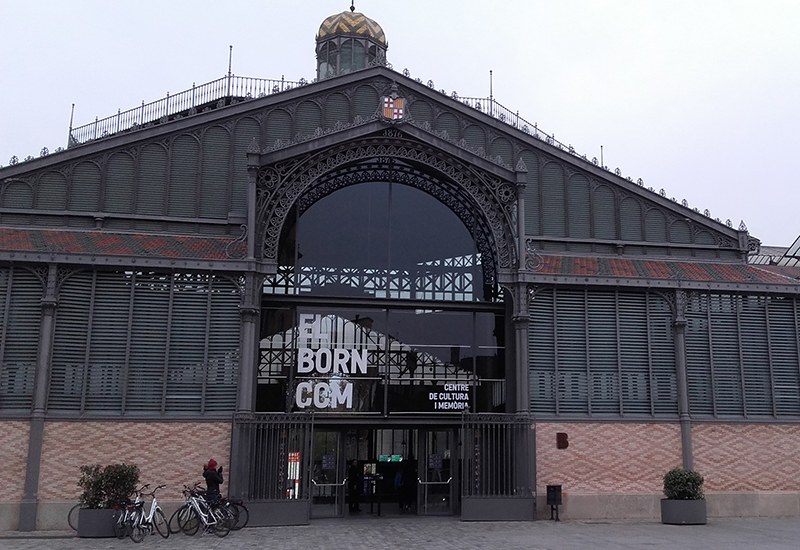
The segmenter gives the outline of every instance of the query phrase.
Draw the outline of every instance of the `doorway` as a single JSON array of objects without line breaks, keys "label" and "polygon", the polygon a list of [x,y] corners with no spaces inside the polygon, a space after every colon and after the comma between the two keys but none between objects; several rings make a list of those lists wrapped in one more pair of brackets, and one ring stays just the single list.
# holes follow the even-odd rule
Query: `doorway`
[{"label": "doorway", "polygon": [[458,452],[456,428],[384,428],[348,427],[344,428],[316,428],[313,439],[311,482],[311,518],[382,515],[452,515],[458,512]]}]

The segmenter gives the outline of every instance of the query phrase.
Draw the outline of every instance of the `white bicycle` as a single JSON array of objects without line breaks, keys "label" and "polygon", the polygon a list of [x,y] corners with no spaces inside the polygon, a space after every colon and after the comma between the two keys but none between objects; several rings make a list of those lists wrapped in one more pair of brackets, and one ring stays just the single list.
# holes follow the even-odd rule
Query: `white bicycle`
[{"label": "white bicycle", "polygon": [[148,514],[145,511],[145,502],[137,500],[130,513],[129,526],[129,532],[131,540],[138,543],[143,541],[146,536],[150,534],[155,530],[164,538],[169,537],[170,532],[168,523],[164,514],[157,501],[156,492],[160,489],[165,487],[165,485],[160,485],[154,489],[153,493],[142,493],[152,497]]},{"label": "white bicycle", "polygon": [[202,524],[204,532],[210,532],[219,537],[225,537],[230,531],[235,521],[233,514],[218,498],[211,502],[205,500],[205,492],[199,490],[196,485],[193,489],[185,485],[183,493],[187,500],[185,504],[175,512],[170,520],[170,528],[174,525],[173,532],[183,531],[187,535],[191,536],[197,533]]}]

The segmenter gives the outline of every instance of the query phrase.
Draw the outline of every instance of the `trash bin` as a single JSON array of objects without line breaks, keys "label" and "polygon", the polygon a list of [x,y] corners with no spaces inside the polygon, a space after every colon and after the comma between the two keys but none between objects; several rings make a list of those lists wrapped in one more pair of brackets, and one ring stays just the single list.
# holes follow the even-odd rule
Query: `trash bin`
[{"label": "trash bin", "polygon": [[558,506],[562,505],[562,485],[547,485],[546,489],[547,491],[547,497],[546,504],[552,506]]}]

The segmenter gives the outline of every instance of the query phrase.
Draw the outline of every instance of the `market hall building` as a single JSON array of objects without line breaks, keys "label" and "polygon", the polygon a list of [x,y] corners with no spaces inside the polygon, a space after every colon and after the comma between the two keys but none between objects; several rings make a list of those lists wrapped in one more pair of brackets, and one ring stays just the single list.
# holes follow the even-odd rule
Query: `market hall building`
[{"label": "market hall building", "polygon": [[299,523],[348,514],[348,480],[360,483],[361,514],[459,515],[462,519],[533,519],[545,509],[545,488],[562,486],[564,518],[657,517],[663,474],[681,464],[704,474],[710,515],[800,515],[800,285],[797,279],[747,263],[761,243],[746,233],[583,157],[491,99],[463,98],[391,69],[383,28],[358,12],[346,11],[324,20],[316,38],[317,76],[311,83],[228,77],[70,131],[70,147],[0,168],[0,440],[7,477],[0,507],[0,529],[65,528],[66,511],[77,500],[80,465],[125,462],[140,465],[143,482],[168,484],[165,500],[179,500],[182,485],[200,480],[201,467],[211,456],[226,467],[226,490],[249,503],[252,524]]}]

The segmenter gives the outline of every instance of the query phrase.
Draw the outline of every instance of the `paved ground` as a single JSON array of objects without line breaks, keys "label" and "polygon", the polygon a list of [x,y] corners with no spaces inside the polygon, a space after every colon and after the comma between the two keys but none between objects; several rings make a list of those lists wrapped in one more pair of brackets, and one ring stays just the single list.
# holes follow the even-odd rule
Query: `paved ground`
[{"label": "paved ground", "polygon": [[151,536],[138,546],[130,540],[75,538],[72,532],[28,533],[0,533],[0,550],[33,549],[42,550],[148,548],[157,549],[223,549],[372,550],[395,549],[433,550],[494,549],[560,550],[651,549],[711,550],[792,549],[800,548],[800,518],[740,518],[712,519],[706,526],[667,526],[654,521],[542,521],[518,523],[498,522],[486,523],[462,522],[454,518],[388,517],[365,517],[352,519],[316,520],[309,526],[290,527],[248,528],[232,533],[223,539],[210,535],[189,537],[179,534],[164,540],[157,535]]}]

